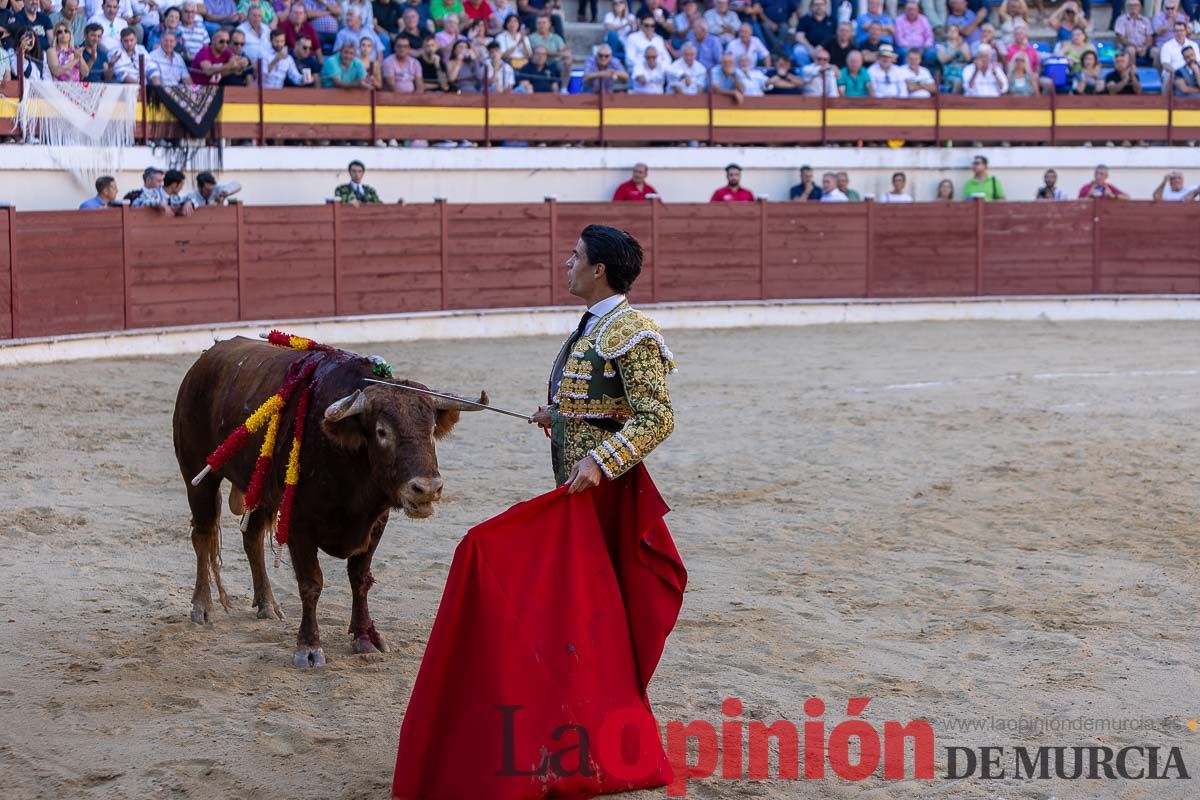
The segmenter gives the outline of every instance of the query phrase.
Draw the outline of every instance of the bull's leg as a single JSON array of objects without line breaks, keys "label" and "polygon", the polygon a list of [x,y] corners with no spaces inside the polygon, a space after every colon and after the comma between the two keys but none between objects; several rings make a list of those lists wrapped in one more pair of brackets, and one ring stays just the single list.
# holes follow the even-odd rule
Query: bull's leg
[{"label": "bull's leg", "polygon": [[352,648],[355,653],[366,653],[387,652],[389,648],[381,636],[376,630],[368,609],[367,595],[374,582],[371,567],[373,555],[380,541],[386,522],[386,516],[376,522],[372,529],[368,549],[364,552],[350,557],[347,562],[347,569],[352,591],[352,614],[349,629],[353,641]]},{"label": "bull's leg", "polygon": [[193,622],[201,625],[211,622],[211,611],[212,605],[210,583],[216,582],[220,603],[229,612],[229,599],[220,578],[220,482],[215,479],[203,482],[197,487],[189,487],[188,497],[192,515],[192,544],[197,557],[197,571],[191,616]]},{"label": "bull's leg", "polygon": [[289,548],[298,584],[298,588],[302,604],[302,618],[297,640],[298,645],[294,657],[294,665],[299,668],[317,667],[325,665],[325,659],[320,642],[316,613],[317,604],[323,585],[323,578],[315,545],[296,546],[293,542]]},{"label": "bull's leg", "polygon": [[272,587],[265,565],[265,537],[271,535],[273,513],[260,508],[252,511],[243,535],[243,544],[251,570],[254,594],[254,604],[259,619],[283,619],[284,615],[273,595]]}]

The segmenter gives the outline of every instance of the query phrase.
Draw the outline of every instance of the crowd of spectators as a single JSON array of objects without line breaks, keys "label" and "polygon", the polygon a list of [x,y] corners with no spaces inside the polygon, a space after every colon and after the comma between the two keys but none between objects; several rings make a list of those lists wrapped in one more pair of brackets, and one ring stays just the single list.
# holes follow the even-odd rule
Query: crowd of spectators
[{"label": "crowd of spectators", "polygon": [[[1200,51],[1193,34],[1200,5],[1192,0],[1159,0],[1161,8],[1146,16],[1140,0],[1114,4],[1113,42],[1097,40],[1088,0],[1067,0],[1048,17],[1040,0],[1032,10],[1026,0],[693,0],[639,0],[635,11],[626,0],[612,0],[603,17],[603,39],[577,54],[567,44],[561,0],[0,0],[0,76],[76,81],[138,82],[143,58],[148,81],[158,84],[216,84],[369,89],[402,93],[441,92],[609,92],[694,94],[710,90],[736,100],[767,93],[888,98],[927,97],[938,91],[985,97],[1053,92],[1138,94],[1163,88],[1184,95],[1200,94]],[[578,19],[600,22],[597,0],[579,0]],[[1049,31],[1055,42],[1034,42],[1029,34],[1036,23]]]}]

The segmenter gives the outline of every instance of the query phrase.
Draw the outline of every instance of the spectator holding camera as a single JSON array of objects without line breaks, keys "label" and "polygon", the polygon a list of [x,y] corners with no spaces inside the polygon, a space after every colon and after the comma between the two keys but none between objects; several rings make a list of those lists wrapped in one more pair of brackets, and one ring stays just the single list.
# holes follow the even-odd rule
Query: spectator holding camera
[{"label": "spectator holding camera", "polygon": [[1112,184],[1108,182],[1109,172],[1107,166],[1101,164],[1095,168],[1093,180],[1080,188],[1078,196],[1080,199],[1091,197],[1129,200],[1130,196]]}]

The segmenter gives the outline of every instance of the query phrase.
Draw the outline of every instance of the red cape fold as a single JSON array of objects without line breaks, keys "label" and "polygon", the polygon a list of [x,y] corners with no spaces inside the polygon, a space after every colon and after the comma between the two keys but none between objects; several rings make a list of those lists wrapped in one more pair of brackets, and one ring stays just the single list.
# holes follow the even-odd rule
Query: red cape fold
[{"label": "red cape fold", "polygon": [[524,798],[579,797],[667,785],[672,775],[645,691],[680,611],[687,575],[663,518],[668,509],[642,464],[622,476],[583,493],[568,496],[564,487],[517,505],[470,530],[459,544],[401,729],[392,795],[403,800],[520,800]]}]

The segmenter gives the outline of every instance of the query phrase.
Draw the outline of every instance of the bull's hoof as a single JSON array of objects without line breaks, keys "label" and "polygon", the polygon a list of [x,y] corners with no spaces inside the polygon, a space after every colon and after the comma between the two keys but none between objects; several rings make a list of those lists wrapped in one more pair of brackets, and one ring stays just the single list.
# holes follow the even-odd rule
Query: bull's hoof
[{"label": "bull's hoof", "polygon": [[259,605],[256,615],[258,619],[275,619],[282,620],[285,618],[281,608],[277,603]]},{"label": "bull's hoof", "polygon": [[210,622],[209,613],[209,606],[198,602],[194,602],[190,617],[194,624],[203,626]]},{"label": "bull's hoof", "polygon": [[323,651],[320,647],[302,646],[295,651],[293,663],[296,668],[303,669],[321,667],[326,665],[326,660]]},{"label": "bull's hoof", "polygon": [[384,653],[389,652],[390,648],[386,643],[383,638],[378,632],[373,625],[368,628],[366,634],[373,646],[379,651]]},{"label": "bull's hoof", "polygon": [[368,636],[364,635],[355,639],[352,645],[352,651],[356,654],[372,654],[382,652],[372,642]]}]

